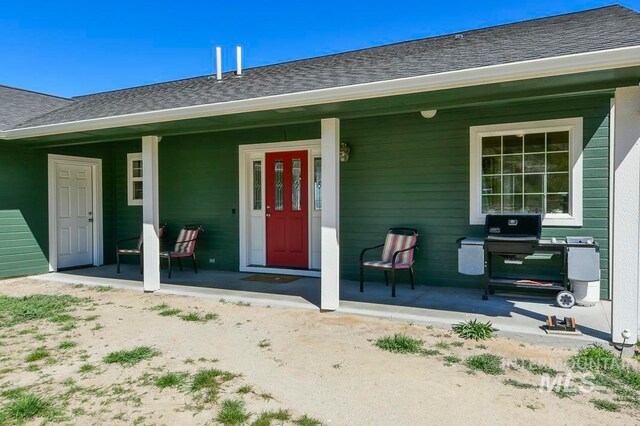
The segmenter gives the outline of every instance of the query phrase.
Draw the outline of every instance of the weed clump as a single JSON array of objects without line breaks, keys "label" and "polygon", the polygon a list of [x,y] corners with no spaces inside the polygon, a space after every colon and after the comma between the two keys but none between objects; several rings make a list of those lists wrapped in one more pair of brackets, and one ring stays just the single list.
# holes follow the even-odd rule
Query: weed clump
[{"label": "weed clump", "polygon": [[483,340],[494,337],[497,330],[495,329],[490,321],[485,323],[480,322],[475,319],[455,324],[452,327],[453,331],[457,333],[459,337],[464,339]]}]

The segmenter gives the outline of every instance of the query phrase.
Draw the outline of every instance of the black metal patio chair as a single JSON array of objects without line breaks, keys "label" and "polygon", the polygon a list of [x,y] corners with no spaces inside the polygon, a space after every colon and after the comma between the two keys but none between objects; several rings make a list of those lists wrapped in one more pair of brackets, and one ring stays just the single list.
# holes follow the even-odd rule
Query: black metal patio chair
[{"label": "black metal patio chair", "polygon": [[[410,228],[398,227],[389,229],[386,236],[385,243],[362,250],[360,257],[360,292],[364,292],[364,268],[379,269],[384,271],[386,285],[389,285],[388,271],[391,271],[392,279],[392,297],[396,297],[396,270],[408,270],[410,275],[411,285],[412,290],[415,289],[413,265],[414,261],[414,252],[417,248],[417,244],[418,234],[416,229]],[[381,260],[364,261],[365,252],[375,249],[383,247]]]},{"label": "black metal patio chair", "polygon": [[[121,263],[120,256],[138,256],[140,263],[140,273],[144,273],[143,272],[143,235],[142,231],[139,236],[119,240],[117,243],[117,273],[120,273],[121,269],[120,267]],[[158,236],[161,242],[165,234],[167,225],[162,223],[159,227],[159,231]],[[129,246],[132,244],[124,244],[135,240],[137,240],[137,245],[132,248],[128,248],[125,246]]]}]

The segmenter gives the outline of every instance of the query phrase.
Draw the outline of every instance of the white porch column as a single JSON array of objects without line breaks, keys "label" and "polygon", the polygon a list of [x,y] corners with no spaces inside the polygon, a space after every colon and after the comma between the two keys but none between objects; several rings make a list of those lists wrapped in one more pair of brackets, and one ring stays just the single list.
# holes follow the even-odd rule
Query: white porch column
[{"label": "white porch column", "polygon": [[339,305],[340,271],[339,252],[339,173],[340,123],[339,119],[331,118],[321,120],[322,191],[321,236],[321,310],[336,310]]},{"label": "white porch column", "polygon": [[143,288],[145,292],[153,292],[160,289],[160,281],[159,238],[158,234],[159,224],[158,179],[158,144],[162,138],[156,136],[143,136],[142,141],[143,192],[143,263],[144,267]]},{"label": "white porch column", "polygon": [[631,331],[631,339],[626,343],[635,343],[639,334],[640,312],[640,293],[639,289],[640,277],[640,110],[640,86],[617,88],[615,94],[614,113],[613,168],[610,172],[613,180],[613,213],[612,240],[609,244],[612,258],[612,339],[616,344],[623,341],[621,334],[624,329]]}]

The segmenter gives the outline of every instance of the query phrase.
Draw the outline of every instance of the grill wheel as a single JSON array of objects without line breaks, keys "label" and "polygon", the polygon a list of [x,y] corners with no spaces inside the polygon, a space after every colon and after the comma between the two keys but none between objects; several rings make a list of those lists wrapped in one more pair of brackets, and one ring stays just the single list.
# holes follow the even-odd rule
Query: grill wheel
[{"label": "grill wheel", "polygon": [[563,308],[570,308],[574,306],[576,302],[576,299],[574,295],[569,291],[564,290],[566,291],[562,291],[557,294],[556,301],[559,306]]}]

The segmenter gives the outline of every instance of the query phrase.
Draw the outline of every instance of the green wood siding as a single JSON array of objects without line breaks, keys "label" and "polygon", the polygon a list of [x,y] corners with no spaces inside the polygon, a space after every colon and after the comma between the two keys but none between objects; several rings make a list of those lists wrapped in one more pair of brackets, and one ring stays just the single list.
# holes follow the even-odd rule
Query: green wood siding
[{"label": "green wood siding", "polygon": [[[351,146],[351,161],[341,164],[341,270],[343,278],[358,279],[358,254],[363,247],[381,242],[387,227],[404,225],[418,227],[421,237],[421,250],[415,259],[418,285],[459,286],[480,286],[480,279],[457,274],[456,238],[468,235],[483,235],[483,227],[469,225],[469,126],[584,116],[584,226],[580,228],[544,228],[544,236],[594,235],[601,246],[602,297],[608,297],[608,127],[609,95],[596,96],[532,102],[514,102],[509,105],[442,110],[431,120],[424,119],[417,112],[388,116],[342,120],[342,140]],[[164,137],[159,147],[160,220],[170,225],[165,245],[173,241],[182,225],[190,223],[202,224],[205,229],[198,246],[198,265],[203,268],[237,270],[239,265],[238,174],[238,145],[320,138],[320,123],[306,124]],[[138,235],[141,229],[142,207],[127,205],[126,153],[141,151],[140,140],[133,140],[44,150],[22,150],[8,144],[0,144],[0,211],[19,211],[32,235],[29,256],[37,257],[34,241],[42,255],[47,256],[47,152],[103,158],[104,252],[106,263],[114,263],[116,240]],[[15,242],[7,250],[25,250],[29,244],[14,237],[24,230],[24,224],[17,219],[0,223],[7,235],[0,238]],[[368,272],[368,279],[383,280],[382,273]],[[18,272],[7,268],[0,270],[0,277]],[[42,258],[33,272],[45,272]],[[0,264],[15,261],[19,256],[9,255]],[[208,263],[210,258],[217,259],[215,264]]]},{"label": "green wood siding", "polygon": [[24,149],[12,144],[4,143],[0,145],[0,277],[5,277],[48,272],[48,186],[47,157],[48,153],[98,158],[103,158],[103,179],[104,253],[105,263],[112,263],[115,259],[115,226],[117,217],[115,213],[115,176],[113,172],[113,150],[119,145],[108,143],[76,146],[46,150]]},{"label": "green wood siding", "polygon": [[[593,235],[601,246],[602,297],[608,297],[608,127],[609,96],[528,103],[516,103],[507,106],[439,111],[435,118],[428,121],[416,113],[390,117],[342,121],[342,140],[351,145],[351,160],[341,165],[341,267],[344,278],[356,279],[358,275],[358,256],[361,248],[381,242],[386,229],[391,226],[411,226],[419,229],[421,251],[417,253],[415,265],[418,283],[443,286],[481,286],[481,280],[476,277],[467,277],[457,273],[457,238],[468,235],[483,236],[483,227],[469,225],[469,126],[575,117],[584,116],[584,226],[580,228],[544,228],[544,236]],[[383,275],[372,270],[367,278],[381,280]]]}]

